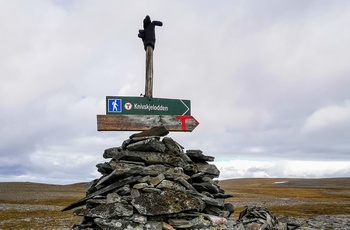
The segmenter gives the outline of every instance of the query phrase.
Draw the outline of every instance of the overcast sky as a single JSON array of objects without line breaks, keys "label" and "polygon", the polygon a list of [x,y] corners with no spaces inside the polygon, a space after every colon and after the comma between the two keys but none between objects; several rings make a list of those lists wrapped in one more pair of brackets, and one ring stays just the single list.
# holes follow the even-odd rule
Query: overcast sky
[{"label": "overcast sky", "polygon": [[350,1],[295,0],[237,1],[184,1],[112,1],[64,0],[40,1],[13,0],[0,2],[0,181],[26,181],[64,184],[91,180],[100,176],[94,165],[107,161],[101,157],[105,148],[119,146],[133,132],[97,132],[96,114],[105,114],[105,96],[138,96],[144,92],[145,56],[142,41],[137,35],[145,15],[150,15],[152,20],[160,20],[165,25],[156,28],[157,43],[154,53],[154,77],[153,96],[161,98],[178,98],[191,100],[192,115],[201,123],[192,133],[169,133],[171,137],[188,149],[201,149],[206,155],[215,156],[215,163],[221,172],[221,179],[243,177],[350,177],[350,45]]}]

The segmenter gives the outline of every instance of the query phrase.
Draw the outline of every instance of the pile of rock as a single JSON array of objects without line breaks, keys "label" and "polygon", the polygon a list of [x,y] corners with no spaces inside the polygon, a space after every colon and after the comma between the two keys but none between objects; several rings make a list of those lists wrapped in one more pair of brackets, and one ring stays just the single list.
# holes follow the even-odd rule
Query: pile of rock
[{"label": "pile of rock", "polygon": [[294,230],[299,228],[301,226],[294,220],[287,219],[284,221],[278,221],[274,214],[270,213],[267,208],[263,207],[258,207],[254,206],[249,209],[246,205],[240,213],[238,220],[233,224],[232,223],[231,229],[237,230],[256,229],[266,229],[266,230],[270,229],[277,230]]},{"label": "pile of rock", "polygon": [[185,152],[183,147],[170,137],[164,137],[168,132],[160,127],[152,130],[133,135],[119,147],[106,149],[103,155],[104,158],[112,158],[109,162],[101,163],[96,166],[102,175],[99,179],[92,181],[89,187],[85,198],[77,201],[61,211],[65,211],[84,205],[85,207],[75,210],[74,214],[84,217],[82,222],[74,225],[71,229],[187,229],[227,229],[227,219],[234,211],[233,205],[224,200],[232,196],[225,193],[214,179],[218,177],[220,172],[215,165],[207,163],[213,161],[214,157],[204,155],[201,150],[189,150]]}]

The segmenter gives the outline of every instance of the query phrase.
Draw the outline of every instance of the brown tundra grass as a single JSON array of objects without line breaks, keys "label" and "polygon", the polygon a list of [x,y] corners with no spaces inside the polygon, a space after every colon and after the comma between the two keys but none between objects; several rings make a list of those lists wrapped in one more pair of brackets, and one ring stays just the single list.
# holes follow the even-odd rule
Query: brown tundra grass
[{"label": "brown tundra grass", "polygon": [[[236,209],[234,216],[238,216],[240,211],[245,205],[252,206],[254,205],[266,207],[277,216],[286,215],[296,217],[307,217],[319,215],[331,215],[350,214],[350,178],[313,179],[279,179],[237,179],[220,181],[221,187],[228,193],[235,196],[227,200],[235,205]],[[285,183],[278,183],[280,182],[287,182]]]},{"label": "brown tundra grass", "polygon": [[12,182],[14,183],[0,183],[0,229],[67,229],[81,220],[81,217],[76,217],[72,215],[72,212],[60,212],[61,209],[71,203],[85,196],[85,184],[83,183],[68,185],[51,185],[45,184]]},{"label": "brown tundra grass", "polygon": [[[233,216],[237,217],[240,211],[245,205],[252,206],[254,205],[266,207],[277,216],[285,215],[295,217],[307,217],[326,214],[329,215],[346,214],[350,214],[350,178],[334,178],[330,179],[240,179],[224,180],[219,183],[226,193],[234,195],[234,197],[226,200],[235,204],[236,210]],[[85,196],[85,183],[69,185],[52,185],[32,183],[0,183],[0,229],[69,229],[74,223],[78,223],[81,219],[72,215],[72,211],[63,212],[59,211],[64,207]],[[286,181],[289,183],[274,183]]]}]

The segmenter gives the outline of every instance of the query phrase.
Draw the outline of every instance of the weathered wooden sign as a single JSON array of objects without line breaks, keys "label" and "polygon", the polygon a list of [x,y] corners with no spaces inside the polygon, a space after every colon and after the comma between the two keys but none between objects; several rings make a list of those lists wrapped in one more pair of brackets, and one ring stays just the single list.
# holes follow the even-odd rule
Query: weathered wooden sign
[{"label": "weathered wooden sign", "polygon": [[106,115],[97,115],[97,127],[98,131],[142,131],[150,129],[154,127],[163,126],[169,131],[175,131],[190,132],[200,124],[191,114],[191,105],[190,100],[157,98],[153,98],[153,52],[155,45],[155,26],[163,26],[162,22],[158,21],[151,21],[150,17],[147,15],[143,22],[144,29],[140,30],[138,35],[143,41],[146,54],[146,72],[145,93],[145,97],[132,97],[110,96],[106,96]]},{"label": "weathered wooden sign", "polygon": [[97,115],[97,127],[98,131],[142,131],[147,130],[153,127],[163,126],[169,131],[173,131],[190,132],[194,130],[198,126],[199,122],[192,116],[188,115],[120,115],[116,116],[112,115]]},{"label": "weathered wooden sign", "polygon": [[111,115],[191,115],[190,100],[176,99],[153,98],[141,97],[132,97],[110,96],[106,96],[106,114]]}]

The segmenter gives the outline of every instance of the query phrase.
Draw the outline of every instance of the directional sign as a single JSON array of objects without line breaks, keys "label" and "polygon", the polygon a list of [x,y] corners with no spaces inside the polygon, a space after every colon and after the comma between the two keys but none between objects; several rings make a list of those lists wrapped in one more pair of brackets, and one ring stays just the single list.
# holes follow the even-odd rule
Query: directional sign
[{"label": "directional sign", "polygon": [[130,97],[110,96],[106,96],[106,114],[111,115],[179,115],[186,116],[191,115],[191,109],[190,100],[176,99],[153,98],[143,97]]},{"label": "directional sign", "polygon": [[163,126],[169,131],[175,131],[190,132],[194,130],[199,123],[193,116],[187,115],[121,115],[117,116],[111,115],[97,115],[97,127],[98,131],[142,131],[147,130],[153,127]]}]

